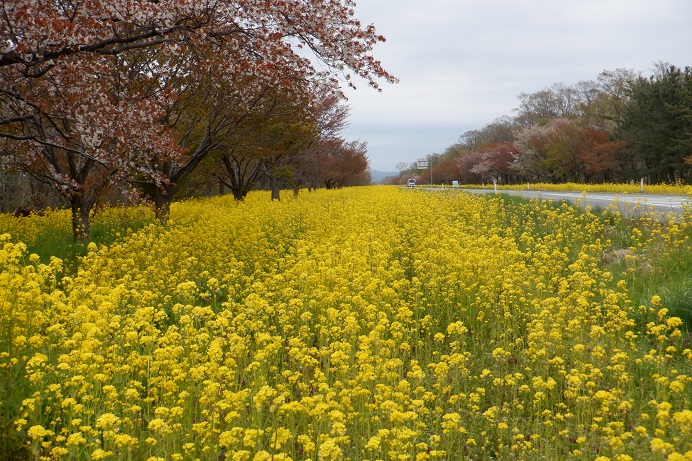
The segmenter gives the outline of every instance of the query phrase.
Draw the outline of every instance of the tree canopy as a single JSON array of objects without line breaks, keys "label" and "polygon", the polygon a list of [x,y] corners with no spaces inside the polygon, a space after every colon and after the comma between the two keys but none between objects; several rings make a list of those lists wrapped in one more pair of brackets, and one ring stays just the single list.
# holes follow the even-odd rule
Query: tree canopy
[{"label": "tree canopy", "polygon": [[[582,81],[572,86],[559,83],[533,93],[520,93],[515,117],[503,116],[481,128],[467,131],[460,136],[459,142],[443,151],[432,172],[434,182],[444,182],[455,179],[470,183],[493,181],[508,183],[528,182],[622,182],[643,180],[654,183],[692,180],[692,72],[689,67],[682,69],[666,63],[655,63],[654,74],[647,78],[630,69],[604,70],[593,80]],[[400,168],[399,182],[416,175],[428,178],[430,170],[419,171],[412,165],[408,168]]]},{"label": "tree canopy", "polygon": [[118,0],[78,2],[23,0],[0,0],[0,137],[4,159],[53,187],[73,207],[75,240],[88,236],[88,216],[99,195],[99,190],[114,181],[136,185],[148,184],[157,203],[163,206],[172,199],[170,190],[222,144],[221,139],[252,111],[268,90],[295,100],[297,104],[313,104],[316,86],[340,96],[339,84],[353,85],[355,75],[379,91],[379,81],[396,82],[372,54],[373,46],[385,40],[372,25],[363,26],[355,16],[353,0],[283,0],[275,3],[262,0],[215,0],[204,2],[193,0]]}]

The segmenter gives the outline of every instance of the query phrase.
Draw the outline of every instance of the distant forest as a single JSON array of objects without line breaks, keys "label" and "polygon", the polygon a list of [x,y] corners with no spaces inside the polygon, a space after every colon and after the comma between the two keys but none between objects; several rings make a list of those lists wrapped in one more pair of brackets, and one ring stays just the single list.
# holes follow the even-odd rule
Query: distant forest
[{"label": "distant forest", "polygon": [[[461,135],[459,141],[441,153],[426,156],[432,163],[432,181],[439,184],[459,180],[463,185],[494,181],[507,184],[525,182],[561,183],[565,182],[594,183],[639,181],[642,177],[648,183],[689,183],[692,178],[692,67],[679,68],[660,61],[654,65],[653,75],[645,76],[632,70],[620,69],[601,72],[595,80],[581,81],[571,87],[560,82],[534,93],[518,94],[519,105],[514,116],[502,116],[480,129],[468,131]],[[426,183],[431,179],[431,169],[418,170],[416,164],[399,163],[399,177],[390,178],[390,183],[399,184],[412,177]]]}]

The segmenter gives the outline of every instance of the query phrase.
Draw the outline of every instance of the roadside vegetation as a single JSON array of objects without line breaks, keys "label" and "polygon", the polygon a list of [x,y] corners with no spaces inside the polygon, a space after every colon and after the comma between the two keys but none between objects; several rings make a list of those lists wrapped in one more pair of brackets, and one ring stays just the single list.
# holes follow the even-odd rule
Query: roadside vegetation
[{"label": "roadside vegetation", "polygon": [[[692,186],[680,183],[674,184],[647,184],[642,187],[639,183],[623,184],[606,183],[598,184],[560,183],[561,184],[543,183],[532,184],[530,183],[522,184],[497,184],[498,189],[518,190],[526,189],[558,191],[599,192],[615,193],[618,194],[637,194],[639,193],[654,194],[687,195],[692,196]],[[491,188],[495,186],[491,183],[482,185],[483,188]],[[473,186],[459,186],[462,187],[478,187],[478,185]]]},{"label": "roadside vegetation", "polygon": [[102,215],[104,244],[89,243],[71,271],[58,258],[34,254],[44,238],[71,240],[69,215],[60,213],[20,219],[0,217],[0,346],[2,459],[76,459],[391,460],[462,459],[683,460],[692,458],[692,356],[689,303],[692,220],[690,212],[663,223],[646,218],[626,219],[613,210],[585,211],[569,204],[383,187],[322,190],[272,203],[255,191],[238,203],[230,196],[174,203],[168,225],[157,224],[147,211],[116,209]]},{"label": "roadside vegetation", "polygon": [[669,63],[659,62],[654,64],[649,76],[631,69],[605,70],[593,79],[570,84],[559,82],[533,93],[520,93],[514,115],[500,117],[480,128],[464,132],[457,142],[441,152],[425,155],[425,162],[397,163],[398,175],[389,179],[390,184],[405,184],[410,177],[424,183],[450,184],[454,180],[468,184],[493,183],[515,185],[530,183],[575,183],[582,184],[633,183],[638,187],[642,179],[646,186],[664,183],[692,182],[692,140],[690,136],[692,120],[689,116],[692,105],[692,67],[679,68]]}]

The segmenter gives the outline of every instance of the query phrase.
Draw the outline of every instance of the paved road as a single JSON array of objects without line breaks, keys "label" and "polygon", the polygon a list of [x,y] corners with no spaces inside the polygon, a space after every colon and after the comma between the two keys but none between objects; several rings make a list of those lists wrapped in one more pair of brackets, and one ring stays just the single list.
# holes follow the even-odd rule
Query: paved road
[{"label": "paved road", "polygon": [[[558,202],[565,200],[575,203],[581,200],[580,205],[604,209],[612,204],[616,204],[624,215],[631,216],[644,212],[655,212],[663,216],[669,212],[682,213],[686,207],[692,207],[692,198],[688,196],[649,194],[642,193],[632,194],[589,192],[585,194],[578,192],[544,191],[528,190],[506,190],[498,189],[498,193],[523,197],[529,199],[533,198],[551,200]],[[494,193],[494,189],[459,189],[465,192],[483,194]]]}]

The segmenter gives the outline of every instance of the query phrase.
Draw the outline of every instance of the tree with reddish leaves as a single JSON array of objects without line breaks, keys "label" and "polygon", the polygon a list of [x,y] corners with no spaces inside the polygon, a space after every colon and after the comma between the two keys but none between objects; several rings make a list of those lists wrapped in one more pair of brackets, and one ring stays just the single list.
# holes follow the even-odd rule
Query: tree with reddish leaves
[{"label": "tree with reddish leaves", "polygon": [[557,178],[562,181],[579,182],[601,182],[611,180],[621,173],[623,165],[620,158],[626,143],[619,141],[611,141],[609,135],[606,131],[588,127],[584,127],[572,121],[557,118],[550,123],[554,128],[551,135],[547,164]]},{"label": "tree with reddish leaves", "polygon": [[[4,154],[60,191],[70,201],[75,212],[75,239],[88,238],[88,212],[100,185],[138,169],[138,181],[148,177],[159,188],[173,181],[165,172],[168,163],[185,154],[176,141],[176,129],[163,122],[166,112],[186,88],[172,84],[210,69],[219,80],[230,84],[240,75],[270,83],[274,86],[309,90],[304,81],[317,78],[352,82],[351,71],[379,90],[378,79],[396,81],[371,54],[372,47],[384,38],[354,18],[354,3],[349,0],[286,0],[279,2],[256,0],[198,2],[194,0],[117,0],[81,2],[52,2],[41,0],[0,0],[3,13],[0,19],[0,137],[7,141]],[[296,51],[297,47],[308,48],[321,64],[318,72],[310,61]],[[288,67],[296,72],[283,73]]]},{"label": "tree with reddish leaves", "polygon": [[437,184],[451,184],[451,181],[458,180],[457,159],[443,154],[436,159],[433,164],[433,182]]},{"label": "tree with reddish leaves", "polygon": [[488,146],[480,151],[481,155],[479,161],[471,168],[471,172],[480,175],[484,180],[495,181],[506,184],[514,181],[516,175],[516,171],[513,166],[515,159],[519,156],[520,152],[517,146],[512,141]]},{"label": "tree with reddish leaves", "polygon": [[586,176],[586,182],[612,182],[621,177],[626,163],[623,158],[626,147],[626,143],[622,141],[611,140],[609,134],[604,131],[590,128],[585,130],[580,156],[583,163]]},{"label": "tree with reddish leaves", "polygon": [[337,137],[328,138],[320,136],[307,145],[299,154],[289,159],[289,164],[293,174],[292,183],[294,190],[294,195],[297,195],[300,189],[304,187],[311,191],[325,186],[324,181],[325,174],[328,170],[332,162],[329,158],[331,152],[336,152],[345,140]]},{"label": "tree with reddish leaves", "polygon": [[459,179],[462,184],[470,184],[479,183],[484,179],[477,173],[472,171],[475,166],[482,161],[483,154],[479,151],[466,151],[458,158],[456,165]]},{"label": "tree with reddish leaves", "polygon": [[549,133],[548,142],[545,161],[544,165],[554,179],[559,182],[579,182],[584,180],[585,171],[585,167],[581,157],[581,152],[585,149],[583,131],[578,125],[566,119],[552,119],[549,125],[551,129]]},{"label": "tree with reddish leaves", "polygon": [[323,152],[319,159],[322,166],[322,179],[325,187],[329,189],[353,185],[364,185],[370,183],[370,176],[368,170],[369,164],[367,156],[367,142],[357,141],[343,141],[335,145],[333,149]]},{"label": "tree with reddish leaves", "polygon": [[292,173],[292,183],[296,194],[301,187],[306,187],[310,190],[325,186],[325,175],[334,159],[330,157],[331,153],[337,152],[344,147],[345,141],[340,137],[341,132],[347,125],[347,119],[349,115],[349,108],[344,102],[343,96],[337,93],[323,90],[316,93],[315,104],[311,106],[311,116],[314,121],[318,135],[297,154],[288,159],[288,165]]}]

